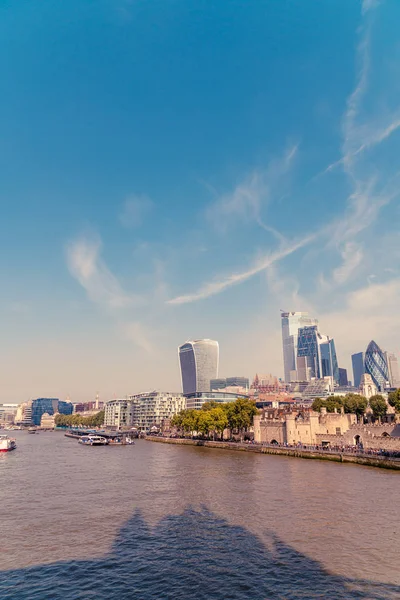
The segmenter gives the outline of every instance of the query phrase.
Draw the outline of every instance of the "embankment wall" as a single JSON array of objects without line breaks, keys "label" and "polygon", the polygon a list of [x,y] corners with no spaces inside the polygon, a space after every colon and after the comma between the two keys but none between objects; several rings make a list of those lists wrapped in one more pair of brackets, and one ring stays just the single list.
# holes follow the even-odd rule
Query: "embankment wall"
[{"label": "embankment wall", "polygon": [[187,439],[171,438],[166,438],[155,436],[147,436],[146,440],[155,442],[182,445],[203,446],[209,448],[213,448],[276,455],[295,457],[297,458],[327,460],[344,463],[352,463],[362,465],[396,470],[400,470],[400,460],[398,460],[382,457],[340,453],[341,452],[307,450],[303,449],[263,446],[252,444],[228,442],[219,442]]}]

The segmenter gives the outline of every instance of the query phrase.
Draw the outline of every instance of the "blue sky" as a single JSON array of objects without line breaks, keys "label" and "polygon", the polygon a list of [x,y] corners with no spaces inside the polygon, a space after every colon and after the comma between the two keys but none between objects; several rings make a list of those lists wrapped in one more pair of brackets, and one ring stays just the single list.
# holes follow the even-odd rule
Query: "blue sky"
[{"label": "blue sky", "polygon": [[400,3],[395,0],[288,0],[213,2],[209,0],[100,0],[95,2],[71,0],[67,3],[3,3],[0,9],[1,130],[0,241],[1,306],[3,318],[1,351],[2,385],[0,399],[19,401],[38,395],[70,396],[72,400],[91,399],[97,391],[105,398],[151,388],[180,389],[176,347],[190,337],[212,337],[220,342],[220,375],[254,375],[256,371],[282,374],[279,310],[308,310],[320,319],[321,331],[335,338],[340,365],[350,368],[350,353],[362,350],[372,337],[386,349],[399,353],[400,247],[399,221],[400,61]]}]

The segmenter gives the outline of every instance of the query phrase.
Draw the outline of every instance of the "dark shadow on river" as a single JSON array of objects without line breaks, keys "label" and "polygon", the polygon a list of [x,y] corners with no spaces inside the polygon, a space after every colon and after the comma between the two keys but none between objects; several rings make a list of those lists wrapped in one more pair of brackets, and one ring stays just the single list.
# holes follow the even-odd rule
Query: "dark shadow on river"
[{"label": "dark shadow on river", "polygon": [[[188,509],[182,515],[165,517],[154,529],[150,529],[139,513],[135,513],[122,527],[109,554],[102,559],[61,562],[23,569],[0,572],[0,599],[5,600],[68,600],[87,599],[122,600],[126,599],[145,600],[158,599],[235,600],[250,599],[254,600],[363,599],[400,600],[400,587],[363,580],[352,580],[330,574],[317,562],[298,552],[271,534],[267,545],[244,528],[231,525],[207,510],[199,511]],[[357,562],[357,550],[353,558]],[[371,576],[374,568],[371,564]]]}]

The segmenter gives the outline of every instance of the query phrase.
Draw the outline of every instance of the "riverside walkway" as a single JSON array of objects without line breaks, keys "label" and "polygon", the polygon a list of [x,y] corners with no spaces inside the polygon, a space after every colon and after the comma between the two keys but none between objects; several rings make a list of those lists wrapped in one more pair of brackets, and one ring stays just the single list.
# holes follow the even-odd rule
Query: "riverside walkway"
[{"label": "riverside walkway", "polygon": [[396,470],[400,470],[400,457],[393,456],[392,453],[374,450],[353,450],[349,448],[324,448],[313,446],[299,446],[294,447],[275,444],[258,444],[250,442],[236,442],[216,441],[185,438],[170,438],[158,436],[146,436],[145,440],[156,442],[180,445],[187,445],[202,446],[207,448],[211,448],[258,453],[265,454],[287,456],[306,459],[312,459],[327,460],[344,463],[352,463],[362,465]]}]

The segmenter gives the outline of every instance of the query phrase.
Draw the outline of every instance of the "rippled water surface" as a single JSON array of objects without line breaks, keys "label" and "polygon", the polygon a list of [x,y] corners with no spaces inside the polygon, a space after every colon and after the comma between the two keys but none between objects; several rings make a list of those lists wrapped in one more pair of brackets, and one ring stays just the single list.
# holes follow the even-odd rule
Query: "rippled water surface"
[{"label": "rippled water surface", "polygon": [[325,598],[400,599],[400,473],[358,466],[193,447],[182,447],[138,440],[135,446],[98,448],[84,447],[57,431],[30,435],[25,432],[16,432],[18,447],[14,453],[0,453],[1,540],[0,549],[0,598],[29,600],[94,598],[107,599],[193,599],[298,599]]}]

